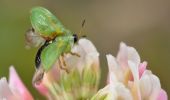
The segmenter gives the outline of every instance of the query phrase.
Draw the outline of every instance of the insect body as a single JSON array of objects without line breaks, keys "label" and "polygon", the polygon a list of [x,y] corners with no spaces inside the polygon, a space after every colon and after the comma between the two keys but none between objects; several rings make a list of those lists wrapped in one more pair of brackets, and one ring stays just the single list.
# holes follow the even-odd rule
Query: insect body
[{"label": "insect body", "polygon": [[[44,73],[51,69],[56,61],[60,62],[59,63],[59,67],[67,72],[69,72],[66,67],[66,65],[64,59],[64,54],[70,53],[70,54],[74,55],[79,56],[78,54],[70,52],[73,46],[75,42],[76,43],[78,39],[78,36],[67,29],[66,29],[58,19],[58,18],[54,16],[51,12],[46,9],[42,7],[36,7],[31,10],[31,17],[30,15],[31,23],[33,28],[32,32],[38,34],[38,38],[39,37],[43,38],[46,42],[41,46],[37,53],[35,61],[36,68],[36,72],[33,79],[33,83],[39,83],[43,77]],[[65,67],[61,66],[64,65]],[[32,42],[35,43],[37,42]],[[61,64],[62,63],[64,64]]]},{"label": "insect body", "polygon": [[69,72],[67,68],[66,67],[65,69],[66,65],[62,66],[61,63],[65,63],[63,59],[64,55],[64,54],[69,53],[73,55],[80,56],[75,53],[72,53],[71,50],[72,46],[77,42],[77,35],[75,34],[72,35],[69,35],[59,36],[55,38],[55,40],[49,42],[45,42],[45,44],[41,46],[42,47],[38,50],[35,61],[36,68],[36,72],[33,79],[33,83],[40,83],[42,78],[43,78],[44,72],[50,70],[53,65],[56,61],[59,61],[59,67],[67,72]]}]

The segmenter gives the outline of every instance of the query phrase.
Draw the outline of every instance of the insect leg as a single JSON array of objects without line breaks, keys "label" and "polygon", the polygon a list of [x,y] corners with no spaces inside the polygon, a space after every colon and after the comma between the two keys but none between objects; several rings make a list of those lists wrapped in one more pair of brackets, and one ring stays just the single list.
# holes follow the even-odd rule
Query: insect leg
[{"label": "insect leg", "polygon": [[67,66],[65,60],[64,59],[64,55],[62,55],[61,58],[62,61],[64,66]]},{"label": "insect leg", "polygon": [[59,61],[59,65],[60,69],[65,70],[68,74],[69,72],[69,71],[66,66],[65,60],[64,60],[63,56],[60,56],[59,59],[58,63]]},{"label": "insect leg", "polygon": [[69,52],[71,55],[79,57],[81,56],[77,53],[73,52]]},{"label": "insect leg", "polygon": [[40,84],[43,78],[45,70],[41,67],[43,66],[40,67],[37,69],[36,70],[35,74],[34,74],[32,82],[34,84],[38,84],[36,85]]}]

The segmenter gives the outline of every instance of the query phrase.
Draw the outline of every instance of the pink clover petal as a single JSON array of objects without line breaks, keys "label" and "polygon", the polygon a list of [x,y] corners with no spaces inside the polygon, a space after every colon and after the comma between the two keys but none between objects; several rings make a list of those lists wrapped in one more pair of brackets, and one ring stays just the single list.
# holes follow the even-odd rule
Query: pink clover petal
[{"label": "pink clover petal", "polygon": [[[44,77],[41,83],[39,84],[33,84],[36,89],[43,95],[47,96],[49,91],[48,90],[48,89],[45,84],[45,82],[48,82],[48,79],[46,78],[50,77],[46,74],[44,74]],[[51,74],[51,73],[50,72],[50,74]]]},{"label": "pink clover petal", "polygon": [[139,77],[140,79],[143,73],[146,69],[147,66],[147,62],[145,61],[142,63],[140,63],[139,68]]},{"label": "pink clover petal", "polygon": [[38,84],[40,85],[35,84],[34,87],[43,95],[47,95],[48,94],[48,90],[46,86],[42,83]]},{"label": "pink clover petal", "polygon": [[158,96],[156,100],[168,100],[168,97],[166,92],[162,89],[161,89]]},{"label": "pink clover petal", "polygon": [[33,98],[31,94],[29,92],[25,86],[22,82],[18,75],[13,66],[11,66],[9,70],[10,70],[9,81],[9,85],[10,87],[14,87],[14,88],[18,89],[18,91],[22,97],[23,100],[33,100]]}]

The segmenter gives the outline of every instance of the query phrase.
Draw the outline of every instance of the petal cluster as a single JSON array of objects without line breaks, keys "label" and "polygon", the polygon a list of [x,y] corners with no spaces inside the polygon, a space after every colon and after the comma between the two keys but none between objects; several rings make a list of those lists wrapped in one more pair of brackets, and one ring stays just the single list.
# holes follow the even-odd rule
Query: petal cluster
[{"label": "petal cluster", "polygon": [[89,40],[85,39],[81,39],[77,42],[79,43],[73,46],[72,52],[76,53],[76,54],[80,55],[79,57],[74,55],[68,54],[65,55],[64,60],[68,69],[69,72],[65,72],[67,71],[61,69],[59,64],[57,61],[56,63],[50,71],[46,73],[45,74],[41,84],[40,85],[36,85],[35,83],[35,86],[44,96],[45,94],[48,99],[55,100],[53,99],[62,100],[72,100],[83,99],[87,99],[93,96],[96,92],[97,91],[100,77],[99,58],[99,54],[94,46]]},{"label": "petal cluster", "polygon": [[[160,81],[158,77],[151,72],[152,71],[147,69],[147,61],[142,62],[138,53],[135,48],[127,46],[125,43],[121,43],[119,51],[116,58],[110,54],[106,55],[108,63],[108,68],[109,70],[107,80],[107,84],[103,89],[98,90],[98,86],[100,78],[99,54],[92,42],[86,39],[80,39],[76,45],[74,45],[71,52],[80,55],[76,56],[71,54],[65,54],[63,59],[65,62],[67,70],[62,69],[57,59],[56,63],[53,66],[49,71],[44,73],[43,80],[38,84],[32,84],[36,89],[49,100],[168,100],[167,94],[161,87]],[[24,85],[20,79],[13,66],[10,66],[10,73],[8,82],[5,77],[0,79],[0,100],[33,100],[32,96]]]},{"label": "petal cluster", "polygon": [[28,91],[26,87],[24,85],[20,79],[13,66],[11,66],[10,69],[9,81],[7,82],[6,78],[4,77],[0,79],[0,100],[33,100],[32,96]]},{"label": "petal cluster", "polygon": [[121,43],[120,46],[120,48],[118,54],[116,58],[110,54],[107,55],[108,65],[109,69],[108,80],[108,85],[99,91],[94,97],[95,100],[103,100],[103,95],[106,95],[105,98],[110,98],[105,100],[108,100],[153,100],[167,100],[167,95],[165,91],[161,88],[161,86],[159,78],[150,71],[151,70],[146,69],[147,65],[147,61],[146,63],[145,61],[141,63],[140,57],[138,53],[135,49],[135,48],[127,46],[125,43]]}]

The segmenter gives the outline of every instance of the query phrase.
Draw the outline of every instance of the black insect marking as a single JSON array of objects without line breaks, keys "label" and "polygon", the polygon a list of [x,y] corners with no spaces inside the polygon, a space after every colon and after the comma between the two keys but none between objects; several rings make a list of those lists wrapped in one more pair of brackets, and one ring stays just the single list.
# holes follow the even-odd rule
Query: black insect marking
[{"label": "black insect marking", "polygon": [[78,38],[77,34],[73,34],[74,42],[75,44],[78,40]]},{"label": "black insect marking", "polygon": [[35,30],[32,26],[31,31],[34,32],[35,32]]},{"label": "black insect marking", "polygon": [[42,50],[49,45],[49,42],[47,40],[44,44],[44,45],[41,46],[38,51],[36,55],[35,61],[35,65],[36,69],[39,69],[39,67],[41,63],[41,58],[40,58]]}]

